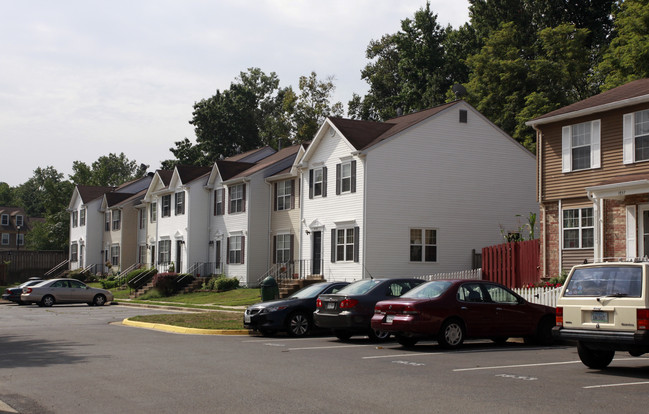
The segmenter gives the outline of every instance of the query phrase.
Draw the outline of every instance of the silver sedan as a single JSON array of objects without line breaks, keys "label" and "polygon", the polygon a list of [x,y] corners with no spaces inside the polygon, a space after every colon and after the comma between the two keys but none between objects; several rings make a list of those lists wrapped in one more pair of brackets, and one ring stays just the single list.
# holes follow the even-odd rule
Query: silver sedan
[{"label": "silver sedan", "polygon": [[91,306],[101,306],[108,302],[113,301],[113,296],[110,291],[102,289],[90,287],[78,280],[65,278],[63,279],[54,279],[45,281],[33,286],[25,287],[21,295],[21,301],[31,304],[35,302],[39,306],[49,307],[55,304],[70,303],[86,303]]}]

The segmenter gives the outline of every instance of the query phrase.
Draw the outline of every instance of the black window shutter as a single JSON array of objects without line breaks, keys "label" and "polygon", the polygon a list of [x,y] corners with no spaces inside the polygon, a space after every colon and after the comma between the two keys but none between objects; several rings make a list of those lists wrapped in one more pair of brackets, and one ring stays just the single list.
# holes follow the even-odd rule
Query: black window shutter
[{"label": "black window shutter", "polygon": [[294,250],[294,236],[292,233],[290,236],[290,244],[289,242],[290,248],[290,252],[289,254],[290,262],[293,262],[294,258],[293,252]]},{"label": "black window shutter", "polygon": [[230,239],[228,236],[226,246],[226,264],[229,264],[230,262]]},{"label": "black window shutter", "polygon": [[351,192],[354,193],[356,192],[356,162],[354,159],[351,163]]},{"label": "black window shutter", "polygon": [[278,184],[276,183],[274,183],[274,211],[277,211],[277,207],[278,189]]},{"label": "black window shutter", "polygon": [[336,262],[336,229],[332,229],[331,232],[331,261],[332,263]]},{"label": "black window shutter", "polygon": [[220,189],[221,193],[221,204],[219,213],[220,215],[224,215],[225,213],[225,209],[226,197],[225,188],[221,188],[223,189]]},{"label": "black window shutter", "polygon": [[309,199],[313,199],[313,184],[314,172],[311,168],[311,170],[309,170]]},{"label": "black window shutter", "polygon": [[246,210],[246,184],[242,184],[242,212],[245,212]]},{"label": "black window shutter", "polygon": [[245,260],[245,236],[241,236],[241,264],[244,264]]},{"label": "black window shutter", "polygon": [[214,194],[214,214],[216,217],[217,213],[217,207],[218,193],[219,189],[215,189]]},{"label": "black window shutter", "polygon": [[232,198],[232,188],[230,187],[228,187],[228,198],[227,202],[228,208],[227,206],[228,214],[231,214],[231,204],[230,202]]},{"label": "black window shutter", "polygon": [[359,251],[360,231],[358,226],[354,228],[354,262],[359,262]]},{"label": "black window shutter", "polygon": [[341,191],[341,181],[340,183],[341,177],[341,164],[336,164],[336,195],[339,195]]},{"label": "black window shutter", "polygon": [[272,263],[275,264],[277,263],[276,257],[277,258],[276,252],[277,240],[277,236],[273,236],[273,242],[272,251],[273,259]]},{"label": "black window shutter", "polygon": [[291,202],[290,209],[294,209],[295,207],[295,181],[294,179],[290,181],[291,189],[291,199],[290,204]]},{"label": "black window shutter", "polygon": [[325,197],[327,196],[327,167],[323,167],[322,169],[323,171],[322,196]]}]

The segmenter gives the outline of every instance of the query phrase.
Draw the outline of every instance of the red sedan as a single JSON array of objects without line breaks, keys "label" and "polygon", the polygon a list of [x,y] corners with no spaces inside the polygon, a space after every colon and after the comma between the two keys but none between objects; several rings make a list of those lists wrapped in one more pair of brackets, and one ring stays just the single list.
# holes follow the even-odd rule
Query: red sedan
[{"label": "red sedan", "polygon": [[466,338],[488,338],[498,343],[503,343],[510,337],[521,337],[543,344],[549,344],[552,340],[551,330],[555,323],[555,308],[530,303],[504,286],[493,282],[478,280],[436,280],[418,286],[398,298],[377,302],[371,324],[374,330],[392,332],[402,346],[413,346],[421,339],[436,339],[440,345],[446,348],[458,348]]}]

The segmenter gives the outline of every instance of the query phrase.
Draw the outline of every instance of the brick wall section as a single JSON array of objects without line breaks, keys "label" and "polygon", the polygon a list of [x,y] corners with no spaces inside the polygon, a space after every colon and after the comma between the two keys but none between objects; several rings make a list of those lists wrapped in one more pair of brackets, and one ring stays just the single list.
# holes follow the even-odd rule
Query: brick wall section
[{"label": "brick wall section", "polygon": [[556,274],[559,267],[559,218],[558,203],[544,203],[545,214],[541,218],[540,228],[546,230],[541,232],[541,240],[542,246],[545,245],[545,258],[541,258],[541,266],[540,273],[541,277],[552,277]]},{"label": "brick wall section", "polygon": [[604,203],[604,257],[626,257],[626,200],[605,200]]}]

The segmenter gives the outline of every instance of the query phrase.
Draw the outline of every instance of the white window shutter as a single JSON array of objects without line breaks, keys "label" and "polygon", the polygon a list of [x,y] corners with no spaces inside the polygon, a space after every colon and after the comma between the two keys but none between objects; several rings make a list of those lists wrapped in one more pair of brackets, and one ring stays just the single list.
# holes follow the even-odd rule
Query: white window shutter
[{"label": "white window shutter", "polygon": [[628,114],[623,114],[623,164],[630,164],[634,162],[634,150],[635,152],[634,143],[634,133],[633,129],[634,123],[634,113]]},{"label": "white window shutter", "polygon": [[572,170],[571,161],[571,126],[566,126],[562,128],[562,172],[569,172]]},{"label": "white window shutter", "polygon": [[636,205],[631,205],[626,207],[626,254],[627,258],[633,258],[637,257],[636,226]]},{"label": "white window shutter", "polygon": [[595,120],[591,122],[591,168],[601,168],[601,144],[600,146],[601,138],[601,124],[600,120]]}]

